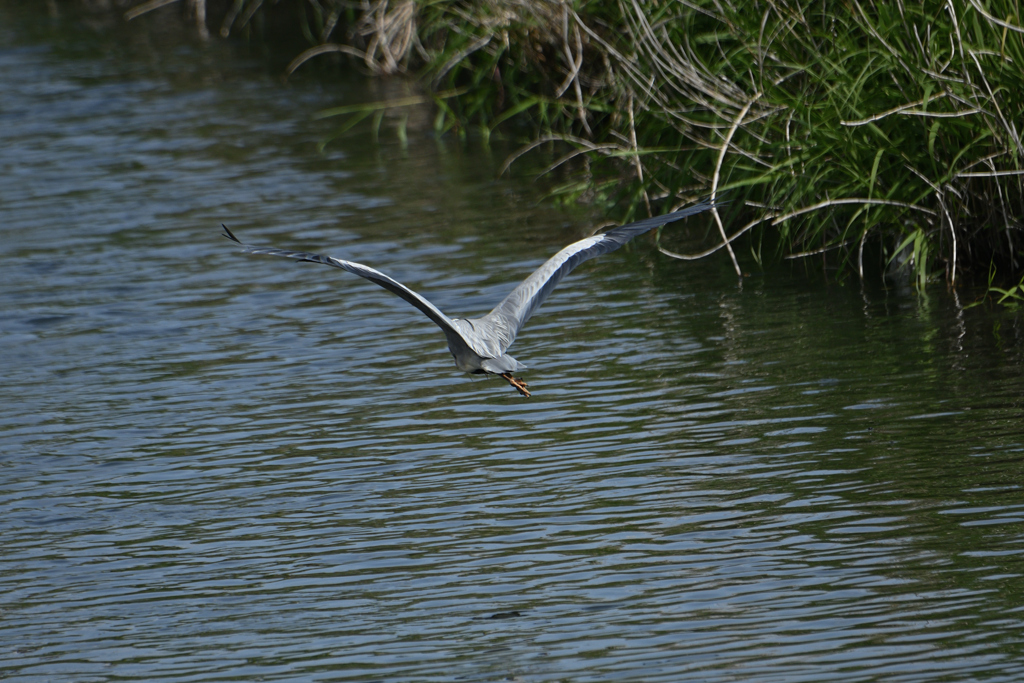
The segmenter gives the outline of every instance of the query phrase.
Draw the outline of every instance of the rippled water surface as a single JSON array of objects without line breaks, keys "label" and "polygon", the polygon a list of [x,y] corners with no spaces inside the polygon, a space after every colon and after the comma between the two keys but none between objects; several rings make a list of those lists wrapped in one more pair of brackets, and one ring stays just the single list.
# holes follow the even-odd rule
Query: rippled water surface
[{"label": "rippled water surface", "polygon": [[720,262],[680,263],[661,257],[647,240],[581,267],[560,287],[511,349],[525,363],[534,398],[522,399],[503,381],[459,374],[436,327],[398,299],[355,276],[317,266],[245,256],[217,234],[224,221],[248,241],[319,250],[374,265],[423,292],[452,315],[480,315],[545,258],[596,226],[542,207],[530,183],[496,179],[501,156],[432,137],[430,113],[412,112],[405,146],[385,119],[379,144],[363,128],[316,153],[331,124],[309,119],[319,108],[389,96],[359,81],[281,85],[275,74],[222,44],[163,39],[147,31],[12,15],[0,10],[0,446],[0,677],[22,681],[193,680],[572,681],[1021,680],[1024,676],[1024,445],[1021,322],[1006,312],[963,308],[943,290],[921,299],[907,292],[756,273],[739,288]]}]

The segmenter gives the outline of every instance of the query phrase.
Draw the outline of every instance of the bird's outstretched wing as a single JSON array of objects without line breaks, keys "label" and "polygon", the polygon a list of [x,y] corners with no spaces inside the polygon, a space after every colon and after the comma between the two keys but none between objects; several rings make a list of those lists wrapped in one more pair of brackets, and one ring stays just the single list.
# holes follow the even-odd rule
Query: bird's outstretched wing
[{"label": "bird's outstretched wing", "polygon": [[502,354],[510,346],[521,328],[546,299],[562,278],[583,262],[617,249],[633,238],[652,229],[710,209],[722,203],[713,204],[709,201],[702,201],[684,209],[667,214],[640,220],[576,242],[561,250],[523,281],[496,307],[484,317],[475,322],[485,328],[485,334],[496,341]]},{"label": "bird's outstretched wing", "polygon": [[392,292],[421,311],[446,333],[453,333],[461,337],[460,331],[450,318],[425,298],[387,275],[365,265],[318,254],[285,250],[271,247],[259,247],[243,243],[235,237],[227,227],[222,225],[224,229],[224,236],[239,244],[249,254],[278,256],[304,262],[319,263],[339,268],[360,276]]}]

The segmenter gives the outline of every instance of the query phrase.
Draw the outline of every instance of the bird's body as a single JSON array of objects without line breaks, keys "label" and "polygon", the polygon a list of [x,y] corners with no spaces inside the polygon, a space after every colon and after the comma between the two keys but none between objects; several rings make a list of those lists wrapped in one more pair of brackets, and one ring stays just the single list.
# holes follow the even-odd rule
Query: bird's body
[{"label": "bird's body", "polygon": [[225,236],[242,246],[247,253],[277,256],[338,267],[365,278],[394,293],[421,311],[443,330],[458,369],[468,373],[501,375],[524,396],[530,396],[525,383],[512,375],[527,367],[506,353],[521,328],[561,280],[566,275],[582,262],[617,249],[634,237],[657,227],[712,208],[710,202],[702,202],[672,213],[635,222],[578,241],[558,252],[520,284],[487,315],[472,319],[450,318],[422,296],[388,276],[368,266],[323,255],[242,244],[224,225]]}]

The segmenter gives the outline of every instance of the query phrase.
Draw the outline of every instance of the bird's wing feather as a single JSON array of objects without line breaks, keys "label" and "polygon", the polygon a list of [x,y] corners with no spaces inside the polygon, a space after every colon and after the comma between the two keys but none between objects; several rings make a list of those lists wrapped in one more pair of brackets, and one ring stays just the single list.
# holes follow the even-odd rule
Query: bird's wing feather
[{"label": "bird's wing feather", "polygon": [[474,323],[484,326],[487,336],[497,339],[502,353],[510,346],[521,328],[546,299],[562,278],[583,262],[617,249],[633,238],[654,228],[712,208],[713,204],[706,200],[678,211],[634,222],[579,241],[561,250],[522,282],[495,309]]},{"label": "bird's wing feather", "polygon": [[458,327],[438,308],[422,296],[385,274],[365,265],[318,254],[285,250],[271,247],[261,247],[245,244],[236,238],[226,226],[222,226],[224,230],[224,235],[244,248],[246,252],[252,254],[277,256],[305,262],[319,263],[339,268],[360,276],[390,291],[420,310],[447,334],[451,332],[461,337]]}]

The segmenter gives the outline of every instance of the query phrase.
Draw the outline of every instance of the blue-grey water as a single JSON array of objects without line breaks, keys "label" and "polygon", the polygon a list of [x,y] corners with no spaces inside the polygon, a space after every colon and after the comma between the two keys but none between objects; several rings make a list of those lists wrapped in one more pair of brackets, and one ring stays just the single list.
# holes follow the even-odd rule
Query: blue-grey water
[{"label": "blue-grey water", "polygon": [[829,283],[797,273],[752,274],[739,288],[722,260],[683,264],[660,255],[647,240],[583,266],[564,282],[511,349],[527,366],[533,399],[520,398],[505,382],[459,374],[436,327],[403,302],[355,276],[319,266],[246,256],[217,234],[223,221],[249,242],[317,250],[373,265],[420,290],[451,315],[479,315],[548,255],[597,226],[586,214],[558,213],[528,179],[497,178],[503,154],[432,134],[430,110],[411,110],[403,144],[395,112],[384,118],[376,141],[368,122],[317,151],[335,124],[310,118],[325,107],[390,97],[401,83],[307,77],[283,86],[274,67],[234,46],[99,20],[51,19],[30,4],[0,5],[0,678],[19,681],[802,681],[1018,681],[1024,678],[1024,382],[1024,331],[1018,315],[986,306],[964,309],[979,293]]}]

